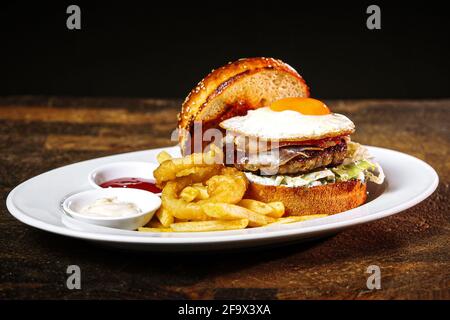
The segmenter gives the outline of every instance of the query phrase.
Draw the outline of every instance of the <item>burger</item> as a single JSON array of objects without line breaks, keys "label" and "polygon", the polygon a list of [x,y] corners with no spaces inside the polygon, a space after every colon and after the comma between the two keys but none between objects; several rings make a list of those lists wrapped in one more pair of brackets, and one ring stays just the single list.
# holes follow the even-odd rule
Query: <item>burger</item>
[{"label": "burger", "polygon": [[265,202],[282,201],[285,206],[287,215],[332,214],[355,208],[367,200],[367,182],[383,183],[384,175],[380,166],[373,160],[365,147],[352,141],[350,136],[355,130],[355,124],[345,115],[334,113],[321,101],[311,98],[309,88],[297,71],[282,61],[271,58],[249,58],[239,60],[213,71],[194,88],[183,103],[178,123],[180,147],[183,155],[197,152],[194,141],[200,141],[200,149],[204,150],[212,141],[204,138],[208,131],[219,132],[221,139],[217,139],[217,133],[213,142],[223,147],[226,165],[234,166],[245,173],[249,181],[246,197]]}]

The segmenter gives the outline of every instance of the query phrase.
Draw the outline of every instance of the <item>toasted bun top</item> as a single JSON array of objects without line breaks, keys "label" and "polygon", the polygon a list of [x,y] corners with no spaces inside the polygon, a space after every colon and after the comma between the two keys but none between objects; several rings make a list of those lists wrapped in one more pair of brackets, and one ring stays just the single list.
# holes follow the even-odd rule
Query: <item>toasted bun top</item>
[{"label": "toasted bun top", "polygon": [[218,128],[219,122],[232,117],[246,114],[248,110],[266,106],[277,100],[288,97],[309,97],[309,89],[303,79],[291,66],[277,59],[260,57],[258,58],[247,58],[232,62],[218,69],[214,70],[208,75],[192,90],[183,103],[178,123],[180,146],[183,154],[187,154],[191,143],[189,136],[193,134],[194,122],[202,122],[202,131],[212,128]]}]

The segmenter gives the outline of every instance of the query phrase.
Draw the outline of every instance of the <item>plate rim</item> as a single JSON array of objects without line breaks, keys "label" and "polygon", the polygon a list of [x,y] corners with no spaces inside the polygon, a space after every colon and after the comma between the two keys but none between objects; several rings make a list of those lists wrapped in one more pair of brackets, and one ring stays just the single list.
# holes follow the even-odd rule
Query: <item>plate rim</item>
[{"label": "plate rim", "polygon": [[[210,236],[198,237],[152,237],[98,233],[92,232],[73,230],[66,227],[51,224],[30,216],[23,212],[14,205],[13,198],[18,188],[32,179],[37,179],[42,175],[66,167],[113,156],[142,152],[160,150],[166,150],[170,148],[176,148],[176,146],[167,147],[136,151],[117,154],[86,160],[56,168],[40,174],[25,181],[16,186],[8,195],[6,201],[7,208],[11,215],[24,224],[46,231],[56,234],[84,240],[117,243],[154,245],[171,245],[214,244],[233,242],[242,242],[262,240],[268,240],[280,238],[286,238],[298,234],[306,235],[321,232],[325,233],[377,220],[400,212],[410,208],[429,197],[436,189],[439,183],[439,177],[434,168],[424,161],[411,155],[398,151],[390,149],[372,146],[367,146],[371,149],[376,149],[400,154],[408,157],[415,161],[417,161],[433,175],[433,181],[423,192],[409,200],[393,207],[378,211],[372,214],[316,226],[275,230],[268,232],[241,234],[234,234],[226,235],[227,231],[219,231],[213,232]],[[351,212],[361,207],[359,207],[342,212]],[[185,233],[188,235],[197,233]]]}]

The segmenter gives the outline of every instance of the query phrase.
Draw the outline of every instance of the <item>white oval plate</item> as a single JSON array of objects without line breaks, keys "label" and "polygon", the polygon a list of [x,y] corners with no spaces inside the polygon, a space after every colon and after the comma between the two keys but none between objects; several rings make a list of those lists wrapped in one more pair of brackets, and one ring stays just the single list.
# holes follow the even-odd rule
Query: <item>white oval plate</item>
[{"label": "white oval plate", "polygon": [[303,240],[320,237],[335,233],[345,228],[385,217],[409,208],[426,199],[438,186],[438,177],[434,169],[421,160],[400,152],[376,147],[368,147],[371,153],[384,169],[387,180],[378,196],[372,194],[366,204],[351,210],[324,218],[291,224],[240,230],[196,233],[140,233],[133,231],[112,232],[107,228],[85,228],[75,225],[66,219],[61,209],[61,202],[71,194],[92,188],[88,183],[87,176],[95,168],[104,164],[120,161],[147,161],[156,163],[156,156],[160,151],[165,150],[174,156],[179,156],[178,147],[166,148],[120,154],[81,162],[55,169],[25,181],[9,193],[7,200],[7,208],[14,217],[28,225],[57,234],[94,241],[122,248],[141,250],[174,251],[194,251],[214,249],[224,249],[259,246],[284,242]]}]

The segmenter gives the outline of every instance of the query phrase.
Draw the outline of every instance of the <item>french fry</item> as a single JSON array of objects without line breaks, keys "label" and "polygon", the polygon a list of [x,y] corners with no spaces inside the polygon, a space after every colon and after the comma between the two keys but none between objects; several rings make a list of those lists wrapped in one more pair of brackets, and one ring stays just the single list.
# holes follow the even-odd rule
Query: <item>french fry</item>
[{"label": "french fry", "polygon": [[187,202],[191,202],[196,199],[197,195],[198,197],[199,192],[196,188],[189,186],[183,189],[180,194],[180,198]]},{"label": "french fry", "polygon": [[191,167],[179,171],[175,174],[177,178],[187,176],[194,174],[195,174],[199,171],[198,167]]},{"label": "french fry", "polygon": [[221,221],[217,220],[205,221],[185,222],[175,223],[171,224],[171,229],[176,232],[195,232],[216,231],[227,230],[242,229],[246,228],[249,222],[249,219],[241,219],[237,220]]},{"label": "french fry", "polygon": [[153,218],[143,227],[154,228],[165,228],[157,218]]},{"label": "french fry", "polygon": [[140,232],[172,232],[175,231],[170,228],[159,228],[139,227],[138,230]]},{"label": "french fry", "polygon": [[177,211],[173,211],[169,210],[169,211],[173,216],[174,218],[178,220],[191,221],[203,221],[214,220],[211,218],[203,212],[200,205],[196,206],[195,205],[196,210],[192,210],[189,214],[190,215],[185,215],[181,214]]},{"label": "french fry", "polygon": [[172,158],[172,156],[168,153],[165,151],[160,152],[157,156],[157,160],[159,164],[160,162],[160,164],[167,160],[171,160]]},{"label": "french fry", "polygon": [[274,222],[270,224],[285,224],[289,223],[305,221],[315,219],[324,217],[329,216],[326,214],[317,214],[313,215],[295,216],[291,216],[279,218]]},{"label": "french fry", "polygon": [[252,211],[246,208],[236,205],[224,203],[208,203],[202,206],[204,212],[210,217],[222,220],[247,219],[249,220],[248,225],[252,227],[261,226],[265,225],[269,223],[275,222],[275,219]]},{"label": "french fry", "polygon": [[270,215],[274,210],[270,205],[266,204],[266,203],[251,199],[242,199],[237,205],[241,206],[257,213],[265,215]]},{"label": "french fry", "polygon": [[271,202],[266,204],[273,208],[273,210],[272,212],[267,215],[274,218],[279,218],[283,216],[285,213],[285,207],[283,203],[278,201],[279,202]]},{"label": "french fry", "polygon": [[162,207],[156,212],[156,216],[162,225],[164,227],[168,227],[174,222],[174,218],[172,214],[167,210],[163,207]]},{"label": "french fry", "polygon": [[198,191],[198,196],[197,194],[196,199],[201,200],[205,200],[209,198],[209,193],[208,195],[207,187],[202,185],[203,184],[195,184],[191,186]]},{"label": "french fry", "polygon": [[199,182],[191,185],[190,188],[193,188],[198,191],[198,192],[194,200],[205,200],[209,198],[208,190],[209,189],[205,186],[200,182]]}]

